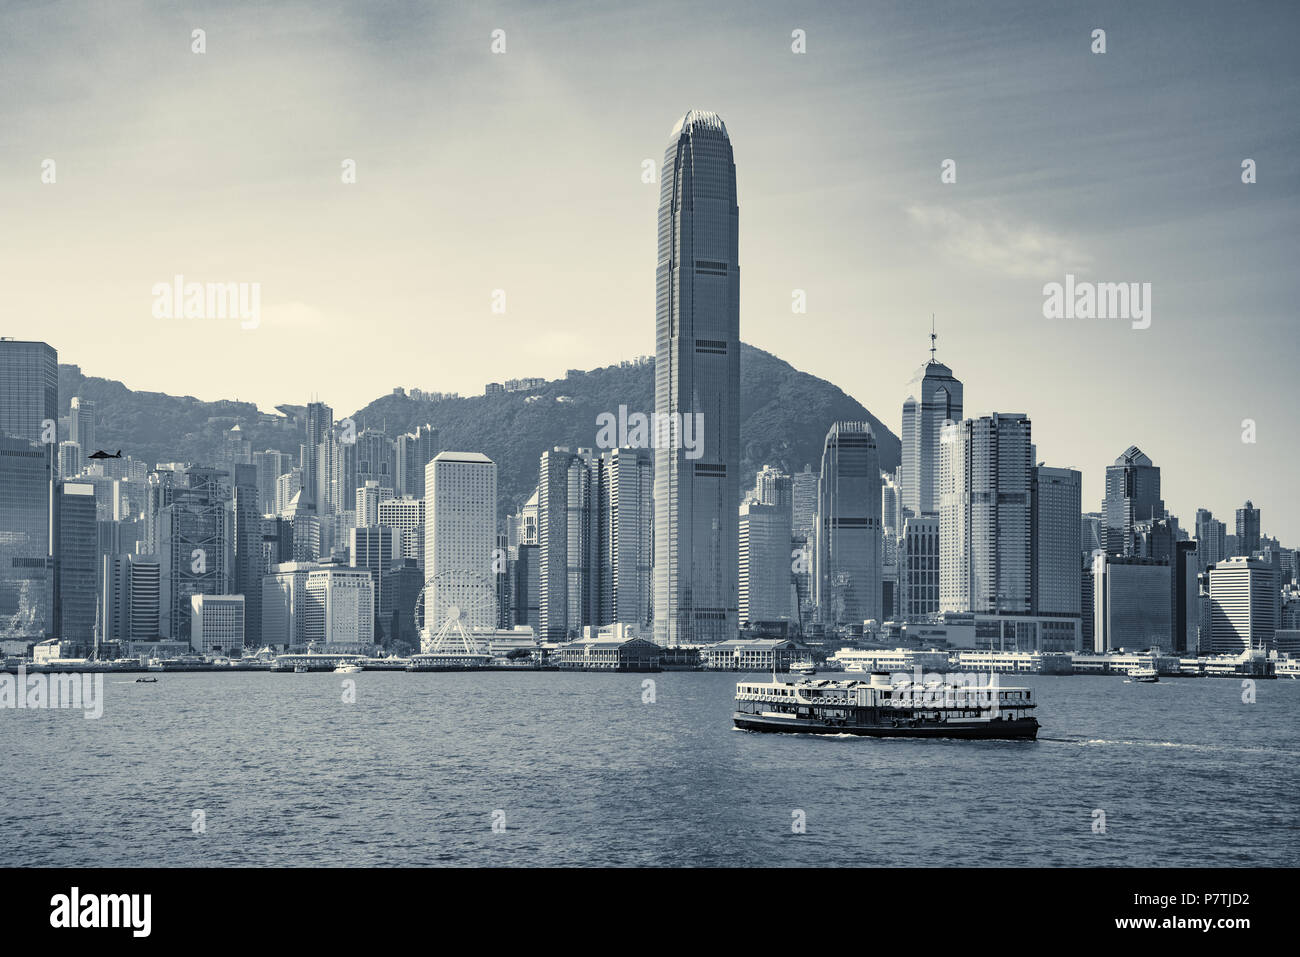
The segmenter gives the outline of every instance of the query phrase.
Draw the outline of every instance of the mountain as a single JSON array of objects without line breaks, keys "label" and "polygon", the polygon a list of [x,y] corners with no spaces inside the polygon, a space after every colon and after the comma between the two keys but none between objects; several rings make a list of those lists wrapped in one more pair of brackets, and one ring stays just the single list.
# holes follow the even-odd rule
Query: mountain
[{"label": "mountain", "polygon": [[[377,428],[394,437],[427,422],[439,429],[442,449],[484,452],[498,464],[502,509],[514,509],[530,495],[536,483],[540,453],[555,446],[594,447],[599,413],[653,411],[653,361],[578,372],[524,391],[467,397],[415,398],[398,390],[376,399],[352,415],[358,429]],[[154,463],[162,461],[216,462],[225,433],[237,423],[254,451],[271,448],[297,455],[302,436],[293,416],[301,406],[280,406],[287,415],[263,415],[252,403],[231,401],[203,402],[195,398],[133,391],[116,381],[85,377],[77,366],[60,366],[60,400],[66,415],[68,399],[77,394],[96,403],[97,445]],[[900,440],[863,406],[829,382],[799,371],[770,353],[742,343],[741,362],[741,487],[751,486],[754,473],[767,463],[795,472],[810,463],[818,470],[824,437],[832,421],[866,420],[876,436],[882,469],[893,471],[900,459]]]}]

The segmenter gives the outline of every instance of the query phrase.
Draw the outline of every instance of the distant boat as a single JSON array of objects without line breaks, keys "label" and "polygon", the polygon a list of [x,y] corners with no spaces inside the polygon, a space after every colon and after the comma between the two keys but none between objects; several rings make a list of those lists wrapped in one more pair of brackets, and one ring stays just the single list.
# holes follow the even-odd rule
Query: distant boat
[{"label": "distant boat", "polygon": [[813,661],[805,659],[801,661],[792,662],[790,666],[790,671],[802,675],[816,675],[816,666]]},{"label": "distant boat", "polygon": [[294,673],[307,673],[309,670],[308,666],[304,663],[299,663],[294,666]]},{"label": "distant boat", "polygon": [[359,673],[363,670],[360,665],[353,662],[342,662],[334,668],[334,673],[339,674],[350,674]]},{"label": "distant boat", "polygon": [[1151,667],[1135,667],[1128,670],[1127,675],[1131,681],[1139,683],[1155,683],[1159,680],[1157,671]]},{"label": "distant boat", "polygon": [[135,679],[136,683],[156,683],[158,679],[155,677],[140,677]]}]

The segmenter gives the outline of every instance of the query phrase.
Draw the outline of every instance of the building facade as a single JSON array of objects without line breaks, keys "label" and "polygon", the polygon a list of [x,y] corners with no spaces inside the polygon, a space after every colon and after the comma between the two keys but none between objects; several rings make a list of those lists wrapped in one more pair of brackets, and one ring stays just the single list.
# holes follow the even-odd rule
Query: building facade
[{"label": "building facade", "polygon": [[696,452],[670,437],[656,442],[654,474],[655,562],[654,641],[667,646],[724,640],[737,635],[737,504],[739,500],[739,386],[740,378],[738,224],[734,154],[725,125],[717,114],[691,110],[673,127],[662,167],[656,276],[655,421],[701,427]]}]

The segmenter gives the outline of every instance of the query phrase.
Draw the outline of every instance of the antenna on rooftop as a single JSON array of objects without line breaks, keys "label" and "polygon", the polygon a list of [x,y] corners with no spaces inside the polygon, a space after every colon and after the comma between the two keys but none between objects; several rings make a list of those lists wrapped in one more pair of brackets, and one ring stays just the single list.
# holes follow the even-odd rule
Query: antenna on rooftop
[{"label": "antenna on rooftop", "polygon": [[931,319],[931,334],[930,332],[931,345],[930,349],[931,353],[931,363],[935,362],[936,344],[937,336],[935,330],[934,315],[932,312]]}]

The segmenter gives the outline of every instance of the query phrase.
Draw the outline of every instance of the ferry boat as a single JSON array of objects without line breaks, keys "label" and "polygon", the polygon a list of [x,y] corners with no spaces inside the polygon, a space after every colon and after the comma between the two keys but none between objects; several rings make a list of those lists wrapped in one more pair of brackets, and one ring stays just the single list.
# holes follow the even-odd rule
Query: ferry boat
[{"label": "ferry boat", "polygon": [[1300,679],[1300,659],[1292,658],[1278,659],[1275,668],[1275,673],[1277,677],[1288,677],[1293,680]]},{"label": "ferry boat", "polygon": [[361,666],[354,662],[343,662],[334,668],[334,673],[339,674],[352,674],[359,673],[363,670]]},{"label": "ferry boat", "polygon": [[1135,667],[1127,670],[1127,676],[1131,681],[1139,683],[1153,683],[1158,682],[1159,678],[1156,669],[1149,667]]},{"label": "ferry boat", "polygon": [[735,728],[763,732],[839,734],[880,737],[1035,740],[1039,725],[1032,712],[1035,707],[1030,689],[990,684],[972,687],[954,682],[950,676],[939,684],[921,685],[906,681],[892,685],[888,673],[873,672],[869,680],[801,680],[794,683],[743,681],[736,685]]},{"label": "ferry boat", "polygon": [[306,663],[296,663],[293,669],[295,673],[308,673],[310,670]]},{"label": "ferry boat", "polygon": [[801,675],[810,676],[816,674],[816,666],[813,661],[806,659],[804,660],[791,663],[790,667],[790,671]]}]

